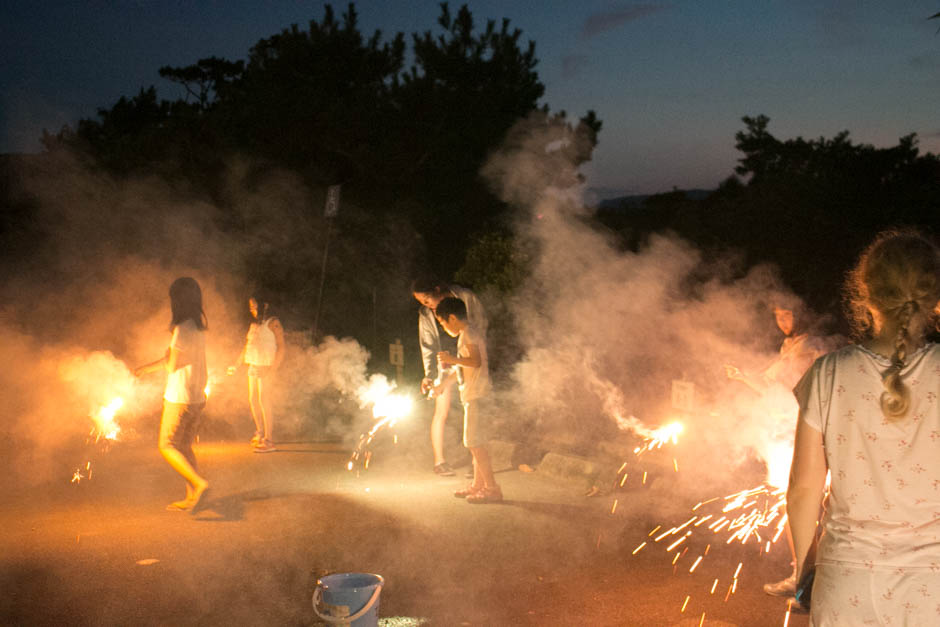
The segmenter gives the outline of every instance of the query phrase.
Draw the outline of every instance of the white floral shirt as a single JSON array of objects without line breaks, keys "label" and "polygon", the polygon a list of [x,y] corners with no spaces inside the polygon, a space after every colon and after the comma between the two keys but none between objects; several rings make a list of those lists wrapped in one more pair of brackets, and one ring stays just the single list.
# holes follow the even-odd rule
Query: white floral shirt
[{"label": "white floral shirt", "polygon": [[826,457],[831,477],[830,494],[817,558],[818,563],[845,563],[880,569],[928,568],[940,574],[940,382],[940,346],[929,343],[910,356],[900,375],[910,391],[910,408],[903,418],[888,421],[880,409],[880,397],[884,389],[880,377],[891,361],[855,344],[819,358],[794,389],[801,408],[801,419],[823,434]]}]

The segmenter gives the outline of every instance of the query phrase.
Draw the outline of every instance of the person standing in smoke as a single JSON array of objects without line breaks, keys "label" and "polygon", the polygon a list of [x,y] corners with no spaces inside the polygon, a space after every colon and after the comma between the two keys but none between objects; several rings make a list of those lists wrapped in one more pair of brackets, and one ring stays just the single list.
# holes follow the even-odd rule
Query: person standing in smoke
[{"label": "person standing in smoke", "polygon": [[[436,383],[440,383],[443,378],[442,368],[437,359],[438,354],[445,350],[456,352],[456,345],[447,336],[442,340],[434,312],[439,303],[445,298],[452,297],[460,299],[465,305],[469,323],[476,329],[484,341],[488,324],[484,308],[479,300],[472,291],[457,285],[448,285],[432,278],[421,278],[413,281],[411,287],[412,295],[422,306],[419,313],[418,335],[425,375],[421,383],[421,394],[429,394]],[[435,404],[430,436],[434,459],[433,471],[440,476],[454,476],[455,472],[447,462],[444,455],[444,431],[453,395],[451,386],[442,387],[434,397]]]},{"label": "person standing in smoke", "polygon": [[171,321],[171,339],[165,354],[160,359],[135,369],[135,376],[140,377],[150,372],[163,371],[167,373],[159,435],[159,450],[168,463],[186,480],[186,498],[166,506],[169,511],[196,511],[205,499],[210,485],[199,473],[192,446],[199,429],[207,398],[205,390],[208,380],[205,350],[205,335],[207,320],[203,309],[200,285],[191,277],[182,277],[175,280],[169,290],[172,316]]},{"label": "person standing in smoke", "polygon": [[[772,398],[772,390],[787,390],[787,394],[812,364],[822,353],[819,339],[807,333],[797,333],[794,313],[793,309],[776,306],[774,310],[775,321],[778,328],[785,336],[779,350],[779,354],[762,372],[759,380],[755,381],[732,366],[725,366],[728,377],[740,381],[765,398]],[[791,555],[791,573],[784,579],[764,584],[763,591],[770,596],[791,596],[796,592],[797,583],[796,556],[790,526],[785,523],[785,534]]]},{"label": "person standing in smoke", "polygon": [[[819,358],[796,386],[795,393],[800,407],[787,498],[787,513],[792,530],[801,582],[816,564],[810,599],[810,624],[816,626],[877,624],[936,625],[940,616],[937,594],[940,589],[940,483],[937,458],[940,451],[940,346],[926,340],[927,331],[940,314],[940,248],[915,231],[893,231],[880,234],[864,253],[849,276],[845,291],[848,314],[860,341]],[[817,533],[817,514],[826,489],[827,473],[831,479],[815,560],[808,557]]]},{"label": "person standing in smoke", "polygon": [[248,305],[252,320],[247,335],[245,345],[236,363],[228,368],[228,373],[233,375],[241,364],[247,364],[248,393],[250,409],[256,429],[250,443],[256,453],[272,452],[276,450],[272,437],[273,415],[269,389],[274,376],[284,357],[284,336],[282,326],[278,318],[271,314],[269,299],[256,295],[249,298]]},{"label": "person standing in smoke", "polygon": [[790,390],[814,361],[822,354],[819,339],[805,332],[798,333],[793,309],[775,306],[774,315],[777,326],[785,336],[778,354],[770,364],[762,370],[759,378],[755,380],[731,365],[725,366],[727,376],[743,383],[759,394],[764,394],[772,385],[779,384]]},{"label": "person standing in smoke", "polygon": [[434,386],[435,393],[439,394],[459,380],[459,392],[464,411],[463,443],[473,457],[473,478],[470,485],[453,493],[457,498],[464,498],[471,504],[494,503],[504,500],[501,490],[496,482],[488,452],[485,446],[488,418],[485,412],[481,412],[479,406],[481,399],[488,393],[490,385],[486,342],[482,335],[469,321],[465,304],[459,298],[447,297],[438,302],[435,313],[437,320],[449,335],[457,338],[457,350],[456,355],[444,350],[437,355],[441,366],[456,366],[442,381]]}]

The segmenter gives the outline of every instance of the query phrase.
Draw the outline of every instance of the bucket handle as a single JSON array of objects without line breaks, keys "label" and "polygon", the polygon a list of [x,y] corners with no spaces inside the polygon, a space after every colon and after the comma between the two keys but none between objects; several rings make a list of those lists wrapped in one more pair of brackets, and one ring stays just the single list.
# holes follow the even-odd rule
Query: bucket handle
[{"label": "bucket handle", "polygon": [[321,590],[318,585],[313,592],[312,601],[313,608],[318,617],[327,622],[333,624],[347,624],[358,619],[368,612],[379,598],[383,584],[376,584],[376,588],[368,602],[357,612],[347,617],[335,617],[321,614],[318,608],[321,600]]}]

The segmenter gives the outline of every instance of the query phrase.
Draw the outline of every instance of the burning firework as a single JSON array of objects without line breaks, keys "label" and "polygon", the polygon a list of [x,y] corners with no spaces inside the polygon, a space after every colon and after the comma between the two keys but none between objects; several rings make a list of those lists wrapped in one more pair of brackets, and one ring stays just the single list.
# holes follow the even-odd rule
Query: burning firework
[{"label": "burning firework", "polygon": [[[372,456],[372,452],[369,448],[379,430],[385,427],[393,428],[398,420],[410,414],[414,403],[411,397],[403,394],[394,394],[395,385],[388,383],[385,377],[379,375],[371,378],[369,384],[361,388],[357,393],[362,407],[372,404],[372,411],[375,421],[369,431],[361,435],[358,443],[347,463],[347,469],[352,471],[357,461],[362,460],[363,469],[368,469]],[[393,438],[397,444],[397,434]]]},{"label": "burning firework", "polygon": [[[108,444],[118,439],[121,429],[115,419],[116,414],[125,405],[122,397],[115,397],[108,403],[91,412],[89,416],[94,424],[85,443],[96,444],[103,441]],[[90,459],[84,467],[75,470],[71,478],[71,483],[79,484],[83,479],[91,479],[92,473]]]},{"label": "burning firework", "polygon": [[95,424],[92,434],[95,438],[96,442],[103,438],[109,440],[116,440],[121,429],[115,420],[115,415],[124,405],[124,400],[120,397],[116,397],[108,403],[92,414],[91,417]]}]

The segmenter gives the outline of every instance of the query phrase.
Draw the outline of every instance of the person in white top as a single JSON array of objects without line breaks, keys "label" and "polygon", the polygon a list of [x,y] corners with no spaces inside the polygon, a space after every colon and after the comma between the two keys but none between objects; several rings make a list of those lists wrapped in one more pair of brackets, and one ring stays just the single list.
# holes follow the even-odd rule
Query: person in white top
[{"label": "person in white top", "polygon": [[[776,324],[784,336],[778,355],[762,370],[759,377],[755,378],[742,373],[738,368],[730,365],[725,366],[727,376],[743,383],[758,394],[765,398],[770,406],[775,408],[781,406],[780,395],[785,394],[789,400],[794,386],[812,364],[822,353],[820,339],[805,332],[797,332],[796,316],[793,309],[775,305],[773,311]],[[772,596],[791,596],[795,593],[797,582],[796,561],[791,532],[789,524],[785,524],[785,534],[791,555],[791,572],[787,577],[781,580],[764,584],[763,591]]]},{"label": "person in white top", "polygon": [[172,283],[169,291],[172,315],[170,344],[162,358],[135,369],[135,375],[139,377],[151,372],[164,371],[167,375],[159,437],[159,450],[168,463],[186,480],[186,499],[169,504],[166,509],[173,511],[196,511],[206,500],[209,482],[198,473],[196,460],[192,446],[199,429],[206,401],[206,389],[208,378],[205,351],[205,332],[208,323],[202,306],[201,288],[194,278],[182,277]]},{"label": "person in white top", "polygon": [[[488,321],[482,303],[471,290],[457,285],[447,285],[432,278],[426,277],[412,281],[412,296],[420,303],[418,333],[425,375],[421,383],[421,394],[428,394],[434,386],[444,378],[445,374],[437,360],[437,355],[443,350],[453,350],[457,347],[447,336],[441,337],[434,311],[443,298],[456,297],[465,303],[469,323],[478,330],[485,342]],[[456,474],[444,457],[444,432],[447,418],[452,400],[452,388],[446,385],[434,398],[435,404],[430,433],[434,462],[433,471],[440,476],[450,477]]]},{"label": "person in white top", "polygon": [[250,314],[253,320],[248,331],[245,345],[236,363],[228,368],[228,374],[234,374],[240,364],[247,364],[248,392],[250,409],[256,428],[251,444],[256,454],[276,451],[273,441],[273,414],[268,387],[272,380],[284,357],[284,336],[282,326],[278,318],[270,314],[270,305],[267,299],[253,295],[248,302]]},{"label": "person in white top", "polygon": [[471,485],[453,492],[456,497],[466,499],[468,503],[497,503],[503,500],[502,490],[496,482],[486,444],[489,417],[485,411],[481,412],[479,407],[480,401],[488,393],[490,386],[487,349],[485,339],[478,329],[469,322],[466,306],[463,301],[455,297],[441,299],[434,312],[439,323],[449,335],[458,339],[456,355],[444,350],[437,355],[440,365],[457,367],[440,382],[434,385],[434,389],[438,394],[458,380],[460,397],[464,410],[464,446],[471,452],[473,463],[473,472]]},{"label": "person in white top", "polygon": [[845,288],[852,324],[864,340],[819,358],[794,389],[801,408],[786,504],[801,578],[814,567],[807,555],[815,537],[817,515],[829,473],[831,483],[815,559],[815,576],[810,591],[810,625],[940,625],[940,397],[940,346],[926,341],[926,331],[940,312],[940,248],[923,236],[913,231],[894,231],[881,234],[861,257]]}]

